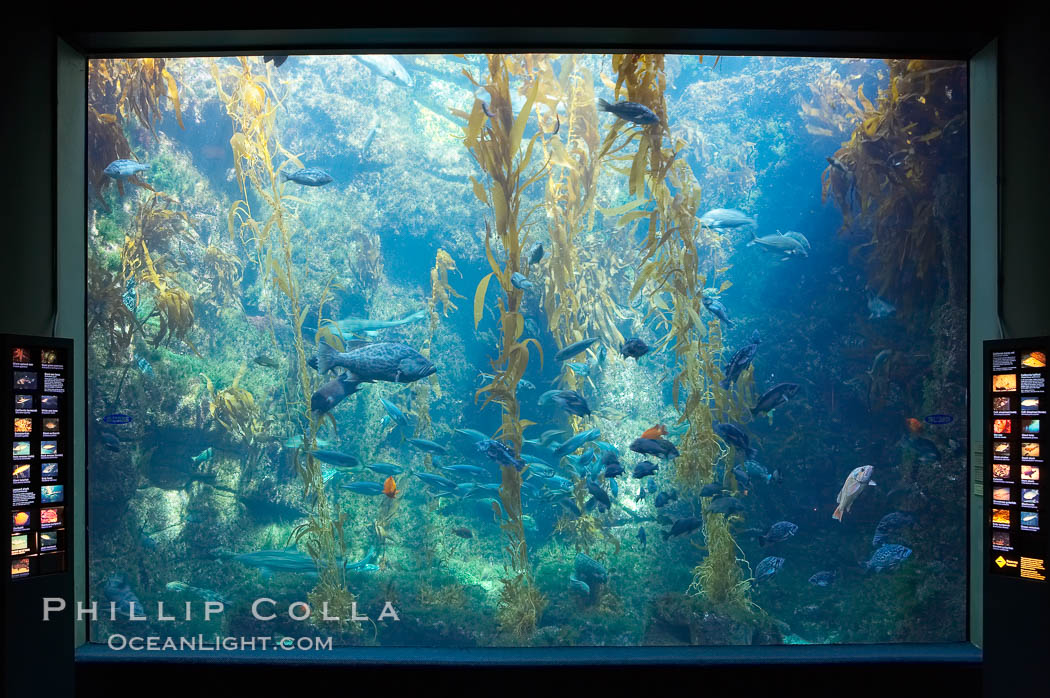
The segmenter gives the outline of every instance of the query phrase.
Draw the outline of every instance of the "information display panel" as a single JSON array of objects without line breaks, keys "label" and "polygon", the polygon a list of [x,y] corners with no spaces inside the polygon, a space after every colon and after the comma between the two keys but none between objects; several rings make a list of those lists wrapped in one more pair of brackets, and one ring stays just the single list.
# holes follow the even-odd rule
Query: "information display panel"
[{"label": "information display panel", "polygon": [[986,341],[984,354],[986,385],[984,391],[985,444],[984,480],[987,484],[985,503],[985,551],[989,574],[1046,583],[1046,565],[1049,541],[1043,491],[1047,468],[1044,432],[1047,415],[1047,354],[1050,347],[1050,337]]}]

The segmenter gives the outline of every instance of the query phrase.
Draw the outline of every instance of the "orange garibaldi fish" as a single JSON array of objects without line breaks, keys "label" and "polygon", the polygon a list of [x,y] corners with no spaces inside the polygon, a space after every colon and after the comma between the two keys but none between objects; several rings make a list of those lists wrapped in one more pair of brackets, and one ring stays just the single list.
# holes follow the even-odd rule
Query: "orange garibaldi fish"
[{"label": "orange garibaldi fish", "polygon": [[834,519],[841,521],[844,513],[850,511],[852,504],[866,487],[877,485],[871,479],[873,475],[874,467],[870,465],[866,465],[854,469],[846,479],[836,499],[838,505],[833,514]]},{"label": "orange garibaldi fish", "polygon": [[397,493],[395,479],[391,476],[389,476],[384,483],[383,489],[383,493],[388,497],[394,499]]},{"label": "orange garibaldi fish", "polygon": [[644,431],[641,438],[648,439],[658,439],[663,436],[665,436],[668,432],[666,428],[663,424],[658,424]]}]

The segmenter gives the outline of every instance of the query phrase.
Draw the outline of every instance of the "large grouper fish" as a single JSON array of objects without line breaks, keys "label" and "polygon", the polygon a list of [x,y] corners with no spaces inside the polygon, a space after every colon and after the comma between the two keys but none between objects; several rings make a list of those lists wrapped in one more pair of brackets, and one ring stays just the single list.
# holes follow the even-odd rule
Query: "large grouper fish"
[{"label": "large grouper fish", "polygon": [[322,340],[318,346],[318,372],[323,375],[333,368],[342,367],[348,370],[348,380],[355,382],[367,382],[382,381],[404,383],[410,383],[435,373],[437,368],[425,357],[414,349],[404,344],[391,342],[380,342],[374,343],[354,342],[350,343],[351,351],[339,352]]}]

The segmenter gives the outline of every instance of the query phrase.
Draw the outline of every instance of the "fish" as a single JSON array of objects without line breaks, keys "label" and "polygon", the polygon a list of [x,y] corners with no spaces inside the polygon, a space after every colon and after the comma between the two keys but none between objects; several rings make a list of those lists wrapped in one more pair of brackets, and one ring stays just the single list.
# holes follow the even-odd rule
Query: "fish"
[{"label": "fish", "polygon": [[15,468],[12,474],[13,477],[17,477],[23,473],[29,470],[32,464],[26,464]]},{"label": "fish", "polygon": [[264,62],[271,62],[275,68],[279,68],[288,59],[289,55],[264,55]]},{"label": "fish", "polygon": [[612,462],[614,463],[605,464],[604,476],[607,480],[611,480],[623,474],[625,470],[623,466],[619,461]]},{"label": "fish", "polygon": [[757,454],[757,450],[750,446],[750,440],[746,433],[736,425],[731,423],[721,423],[715,422],[712,427],[714,432],[726,443],[744,451],[747,459],[753,459]]},{"label": "fish", "polygon": [[703,526],[703,522],[701,518],[697,517],[686,517],[674,521],[670,530],[662,532],[662,536],[665,541],[672,537],[676,537],[682,535],[689,534],[699,529]]},{"label": "fish", "polygon": [[754,579],[755,585],[762,581],[770,579],[779,571],[785,562],[784,558],[772,556],[764,558],[759,562],[754,571]]},{"label": "fish", "polygon": [[720,382],[720,386],[724,389],[728,389],[738,378],[747,367],[750,366],[755,355],[760,341],[756,332],[753,336],[753,341],[737,350],[723,370],[725,377]]},{"label": "fish", "polygon": [[745,467],[737,465],[733,467],[732,471],[736,479],[738,485],[744,490],[744,494],[747,494],[747,491],[750,487],[750,476]]},{"label": "fish", "polygon": [[781,521],[772,525],[769,531],[763,536],[759,536],[759,541],[761,547],[769,544],[783,541],[797,533],[798,529],[797,525],[788,521]]},{"label": "fish", "polygon": [[303,168],[290,173],[285,171],[281,171],[282,181],[291,181],[302,185],[315,187],[324,185],[334,181],[332,176],[325,171],[319,168],[309,167],[311,168]]},{"label": "fish", "polygon": [[131,588],[125,575],[121,573],[114,573],[103,586],[103,596],[114,605],[114,609],[117,614],[130,618],[133,616],[137,618],[144,617],[142,604]]},{"label": "fish", "polygon": [[401,87],[408,88],[413,87],[413,79],[404,66],[394,55],[356,55],[353,57],[381,77]]},{"label": "fish", "polygon": [[488,436],[478,430],[467,428],[456,428],[456,432],[470,438],[476,442],[489,438]]},{"label": "fish", "polygon": [[753,460],[747,460],[744,464],[744,468],[748,475],[754,477],[763,479],[767,484],[771,481],[773,477],[763,465],[757,461]]},{"label": "fish", "polygon": [[551,429],[546,431],[541,435],[540,444],[545,447],[553,441],[553,440],[566,433],[564,430],[558,429]]},{"label": "fish", "polygon": [[225,604],[229,602],[226,597],[212,590],[193,586],[181,581],[173,581],[166,584],[165,588],[170,591],[181,593],[182,592],[193,594],[206,601]]},{"label": "fish", "polygon": [[240,554],[233,556],[233,560],[250,567],[259,568],[265,577],[270,577],[274,571],[317,576],[317,569],[314,560],[308,555],[295,551],[267,550]]},{"label": "fish", "polygon": [[516,288],[524,290],[531,290],[535,285],[522,274],[518,272],[514,272],[511,276],[511,284]]},{"label": "fish", "polygon": [[912,525],[914,521],[913,517],[907,513],[899,512],[891,512],[882,517],[877,525],[872,541],[872,547],[878,547],[885,543],[888,535],[902,528]]},{"label": "fish", "polygon": [[139,357],[137,363],[141,373],[145,376],[150,377],[154,377],[154,370],[152,366],[148,360],[143,357]]},{"label": "fish", "polygon": [[841,521],[844,514],[850,510],[854,502],[867,487],[877,485],[871,479],[873,475],[874,467],[870,465],[854,468],[847,477],[836,499],[838,505],[833,514],[834,519]]},{"label": "fish", "polygon": [[591,592],[590,587],[587,583],[577,578],[574,573],[569,576],[569,589],[580,597],[590,597]]},{"label": "fish", "polygon": [[444,455],[448,452],[447,448],[430,440],[419,438],[412,438],[407,439],[407,443],[422,451],[433,454]]},{"label": "fish", "polygon": [[[468,464],[454,464],[456,465],[442,466],[441,469],[455,475],[464,475],[483,476],[488,477],[489,471],[481,467]],[[534,466],[529,468],[532,470]]]},{"label": "fish", "polygon": [[637,337],[633,337],[626,341],[619,351],[624,358],[632,358],[639,359],[650,351],[650,348],[645,341]]},{"label": "fish", "polygon": [[368,335],[373,334],[380,330],[402,326],[423,320],[426,316],[426,310],[421,308],[399,319],[386,321],[347,317],[333,323],[341,333],[350,334],[363,334]]},{"label": "fish", "polygon": [[753,218],[748,216],[740,211],[735,209],[712,209],[705,213],[700,219],[701,224],[709,228],[720,229],[730,229],[749,225],[753,226],[757,226],[757,217]]},{"label": "fish", "polygon": [[444,477],[430,473],[417,471],[414,474],[428,486],[446,490],[454,490],[458,487],[456,483]]},{"label": "fish", "polygon": [[715,497],[708,505],[707,511],[726,515],[730,515],[744,510],[744,506],[740,500],[730,496]]},{"label": "fish", "polygon": [[528,264],[533,265],[538,264],[543,258],[545,253],[544,248],[541,242],[536,242],[530,249],[528,256]]},{"label": "fish", "polygon": [[630,450],[639,453],[646,455],[654,455],[664,459],[674,458],[680,455],[676,447],[670,441],[661,438],[657,439],[637,438],[629,446]]},{"label": "fish", "polygon": [[642,439],[657,439],[667,436],[667,427],[662,424],[658,424],[654,426],[650,426],[649,428],[642,432]]},{"label": "fish", "polygon": [[257,365],[275,369],[280,367],[280,364],[273,358],[264,354],[256,355],[253,360]]},{"label": "fish", "polygon": [[1038,407],[1039,403],[1037,398],[1023,398],[1021,401],[1022,408],[1033,409]]},{"label": "fish", "polygon": [[513,467],[520,472],[525,466],[525,461],[515,457],[512,451],[506,446],[500,442],[491,439],[487,439],[483,441],[479,441],[476,445],[477,450],[484,453],[490,458],[502,466]]},{"label": "fish", "polygon": [[127,279],[125,286],[125,290],[122,296],[122,302],[127,309],[133,313],[136,312],[138,296],[137,298],[136,281],[135,276],[132,276]]},{"label": "fish", "polygon": [[474,537],[473,532],[469,528],[463,527],[457,527],[451,531],[457,536],[466,539],[470,539]]},{"label": "fish", "polygon": [[796,256],[808,257],[808,255],[811,250],[811,245],[806,236],[801,233],[793,231],[784,232],[784,236],[794,239],[800,243],[802,249],[796,253]]},{"label": "fish", "polygon": [[639,527],[637,536],[641,544],[643,551],[646,549],[647,540],[647,536],[643,527]]},{"label": "fish", "polygon": [[893,353],[892,349],[882,349],[874,358],[871,366],[867,371],[868,375],[874,378],[880,373],[883,366],[887,366],[889,360]]},{"label": "fish", "polygon": [[659,466],[649,461],[643,461],[635,465],[632,474],[632,478],[637,479],[641,479],[654,474],[658,471]]},{"label": "fish", "polygon": [[767,391],[760,397],[756,406],[750,409],[752,416],[757,417],[761,414],[771,412],[781,405],[786,404],[790,398],[794,396],[800,388],[799,384],[784,382],[774,386]]},{"label": "fish", "polygon": [[833,571],[819,571],[811,576],[808,580],[810,584],[821,587],[827,587],[833,584],[837,576],[837,572]]},{"label": "fish", "polygon": [[931,463],[940,460],[941,454],[935,443],[927,438],[910,435],[905,438],[905,447],[914,452],[920,463]]},{"label": "fish", "polygon": [[368,481],[361,481],[342,485],[341,488],[349,490],[355,493],[370,496],[377,496],[385,493],[385,488],[383,483]]},{"label": "fish", "polygon": [[758,236],[756,232],[751,230],[752,239],[746,246],[753,246],[757,245],[765,250],[783,254],[787,256],[808,256],[804,245],[797,238],[784,235],[778,231],[777,233],[772,235]]},{"label": "fish", "polygon": [[595,500],[606,508],[611,508],[611,501],[608,495],[600,485],[592,480],[588,479],[586,485],[587,491],[593,496]]},{"label": "fish", "polygon": [[896,544],[883,544],[874,552],[869,560],[861,563],[861,566],[869,570],[873,569],[877,572],[881,572],[884,569],[892,569],[899,566],[905,560],[910,557],[913,551],[905,546]]},{"label": "fish", "polygon": [[573,357],[587,349],[599,340],[596,338],[588,338],[573,343],[567,346],[556,353],[555,359],[560,362]]},{"label": "fish", "polygon": [[728,315],[728,310],[724,304],[716,298],[709,296],[703,296],[702,300],[704,307],[721,321],[731,327],[734,323],[730,319]]},{"label": "fish", "polygon": [[590,366],[588,363],[572,362],[566,362],[565,365],[572,370],[575,374],[586,377],[590,374]]},{"label": "fish", "polygon": [[654,503],[656,508],[662,508],[665,506],[678,499],[678,494],[676,490],[671,490],[671,492],[659,492]]},{"label": "fish", "polygon": [[388,476],[383,484],[382,493],[391,499],[395,499],[398,493],[395,480],[393,476]]},{"label": "fish", "polygon": [[126,179],[135,175],[138,173],[149,169],[150,165],[147,163],[140,163],[132,160],[124,159],[119,159],[113,161],[103,169],[103,173],[112,178],[117,179]]},{"label": "fish", "polygon": [[639,103],[626,101],[622,101],[611,103],[599,97],[598,104],[598,110],[611,113],[619,118],[629,122],[641,125],[655,124],[660,122],[658,115],[651,109]]},{"label": "fish", "polygon": [[345,373],[321,386],[311,397],[311,409],[317,415],[321,415],[330,411],[350,395],[354,393],[359,389],[360,381],[355,381],[350,378],[350,374]]},{"label": "fish", "polygon": [[724,490],[721,485],[715,482],[711,482],[703,486],[699,494],[700,497],[710,497],[720,493]]},{"label": "fish", "polygon": [[209,447],[196,456],[192,457],[191,460],[194,464],[198,464],[209,461],[213,456],[213,448]]},{"label": "fish", "polygon": [[365,382],[381,381],[403,383],[411,383],[436,373],[436,367],[425,357],[414,349],[404,344],[389,342],[369,343],[347,352],[339,353],[323,340],[318,346],[318,371],[322,374],[337,366],[348,369],[348,381]]},{"label": "fish", "polygon": [[404,429],[409,429],[409,420],[406,414],[391,402],[380,396],[380,401],[387,413],[398,426]]},{"label": "fish", "polygon": [[897,309],[893,305],[873,293],[869,292],[868,297],[867,306],[870,312],[869,319],[881,319],[893,315]]},{"label": "fish", "polygon": [[543,405],[548,401],[552,401],[568,413],[578,416],[585,416],[592,413],[585,399],[577,391],[571,390],[552,390],[546,392],[541,395],[537,402],[538,405]]},{"label": "fish", "polygon": [[924,428],[923,424],[920,420],[910,417],[905,420],[908,431],[912,434],[917,434],[921,432]]},{"label": "fish", "polygon": [[354,456],[333,450],[318,449],[310,452],[314,457],[323,462],[333,465],[347,467],[354,467],[359,465],[359,460]]},{"label": "fish", "polygon": [[[517,390],[525,389],[530,390],[535,390],[535,385],[529,381],[524,379],[520,379],[516,387]],[[495,376],[489,374],[481,373],[480,377],[490,382],[495,381]]]}]

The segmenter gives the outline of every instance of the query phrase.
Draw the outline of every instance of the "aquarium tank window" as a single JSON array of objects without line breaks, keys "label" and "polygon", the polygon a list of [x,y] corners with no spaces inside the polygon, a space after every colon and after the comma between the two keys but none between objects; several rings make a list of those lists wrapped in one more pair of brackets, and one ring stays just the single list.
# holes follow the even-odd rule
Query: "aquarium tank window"
[{"label": "aquarium tank window", "polygon": [[658,54],[448,54],[92,59],[87,78],[87,251],[89,595],[101,608],[90,634],[97,643],[119,633],[165,637],[321,638],[335,647],[487,647],[811,644],[960,641],[966,638],[968,140],[966,64],[948,61]]}]

